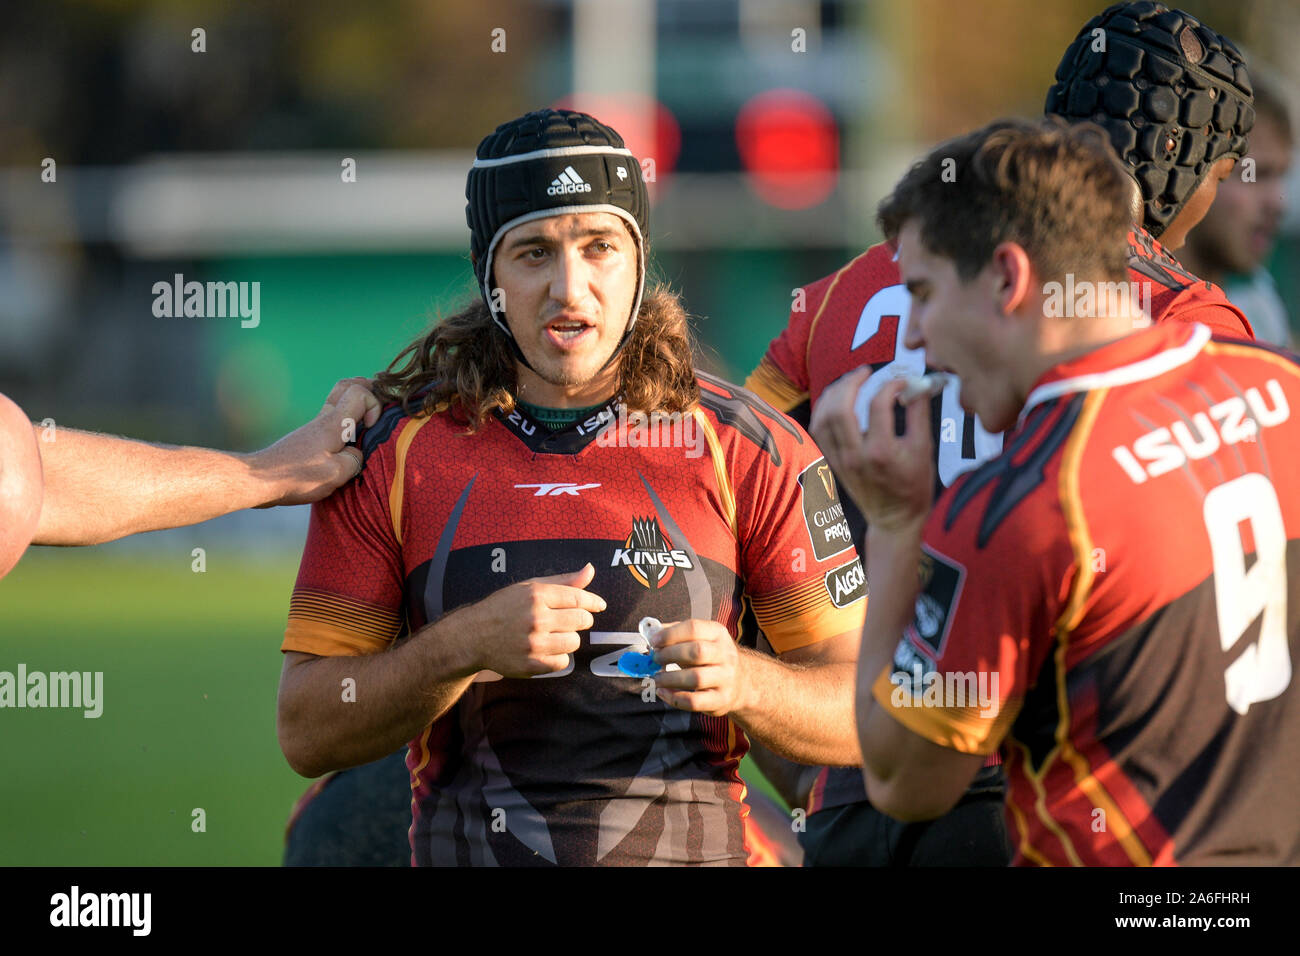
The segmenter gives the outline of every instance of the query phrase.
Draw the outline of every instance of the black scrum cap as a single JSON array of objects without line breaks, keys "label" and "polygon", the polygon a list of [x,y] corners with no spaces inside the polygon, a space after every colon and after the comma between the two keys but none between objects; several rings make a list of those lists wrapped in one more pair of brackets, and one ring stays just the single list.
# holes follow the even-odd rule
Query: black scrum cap
[{"label": "black scrum cap", "polygon": [[[639,280],[631,315],[620,347],[625,343],[635,323],[644,289],[646,260],[644,236],[647,228],[648,199],[639,164],[616,131],[584,113],[567,110],[542,109],[501,125],[480,143],[466,185],[466,219],[471,232],[471,252],[480,290],[497,325],[510,337],[504,317],[496,312],[492,294],[492,263],[497,243],[508,230],[530,220],[570,213],[609,212],[623,219],[637,242],[639,258]],[[514,340],[516,356],[523,359]]]},{"label": "black scrum cap", "polygon": [[1046,99],[1045,112],[1074,120],[1092,120],[1107,130],[1115,149],[1141,188],[1146,229],[1159,238],[1201,183],[1215,162],[1226,156],[1242,157],[1247,148],[1247,136],[1254,123],[1252,88],[1243,57],[1231,41],[1209,29],[1187,13],[1147,0],[1113,5],[1087,23],[1066,51]]}]

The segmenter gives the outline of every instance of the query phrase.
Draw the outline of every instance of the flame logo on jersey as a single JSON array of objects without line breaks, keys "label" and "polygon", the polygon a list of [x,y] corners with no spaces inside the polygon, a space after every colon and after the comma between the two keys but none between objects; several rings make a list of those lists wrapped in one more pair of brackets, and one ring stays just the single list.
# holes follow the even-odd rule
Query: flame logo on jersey
[{"label": "flame logo on jersey", "polygon": [[664,536],[656,518],[633,519],[633,527],[622,548],[615,548],[611,567],[626,566],[634,579],[644,587],[652,590],[666,587],[676,568],[693,569],[693,564],[685,551],[671,548],[671,542]]}]

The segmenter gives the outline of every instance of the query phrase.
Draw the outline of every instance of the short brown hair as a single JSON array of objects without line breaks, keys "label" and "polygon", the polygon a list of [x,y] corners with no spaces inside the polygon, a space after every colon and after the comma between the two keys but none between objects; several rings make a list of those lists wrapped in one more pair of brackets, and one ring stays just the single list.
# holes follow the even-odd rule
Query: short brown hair
[{"label": "short brown hair", "polygon": [[1110,281],[1125,280],[1127,265],[1127,234],[1132,225],[1130,206],[1131,182],[1102,129],[1090,123],[1068,124],[1055,117],[1041,121],[1001,120],[938,146],[909,170],[878,208],[878,221],[889,240],[894,242],[906,221],[919,220],[921,241],[928,250],[952,260],[962,281],[969,281],[988,264],[997,245],[1008,240],[1022,246],[1044,282],[1062,279],[1066,273],[1103,276]]}]

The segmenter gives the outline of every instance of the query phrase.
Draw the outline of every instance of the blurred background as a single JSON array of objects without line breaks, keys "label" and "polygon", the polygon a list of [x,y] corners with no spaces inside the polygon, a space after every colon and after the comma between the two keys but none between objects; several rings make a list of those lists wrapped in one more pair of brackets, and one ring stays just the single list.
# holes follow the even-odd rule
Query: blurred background
[{"label": "blurred background", "polygon": [[[252,451],[313,416],[335,379],[378,371],[438,316],[472,297],[463,183],[476,143],[499,123],[547,104],[587,109],[622,132],[652,182],[651,248],[659,277],[681,291],[697,320],[702,366],[741,382],[787,319],[793,289],[829,273],[879,238],[872,210],[909,162],[933,143],[1005,115],[1038,116],[1063,49],[1104,2],[1011,0],[548,0],[216,3],[199,0],[9,0],[0,48],[0,387],[35,420],[165,442]],[[248,512],[199,526],[82,550],[33,549],[0,585],[0,669],[104,671],[104,713],[0,710],[0,864],[277,864],[289,807],[306,786],[282,759],[273,733],[279,646],[308,509]],[[1188,0],[1180,5],[1270,67],[1294,106],[1300,86],[1300,6],[1292,0]],[[156,283],[258,282],[259,318],[158,315]],[[1293,163],[1279,239],[1265,264],[1291,317],[1300,314],[1300,183]]]}]

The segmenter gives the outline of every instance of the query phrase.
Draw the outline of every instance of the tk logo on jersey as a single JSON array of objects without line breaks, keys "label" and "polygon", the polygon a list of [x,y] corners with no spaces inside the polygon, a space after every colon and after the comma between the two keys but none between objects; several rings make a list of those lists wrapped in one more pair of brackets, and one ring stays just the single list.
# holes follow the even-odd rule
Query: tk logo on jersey
[{"label": "tk logo on jersey", "polygon": [[655,518],[633,519],[633,529],[624,543],[624,547],[615,549],[610,567],[626,566],[637,583],[651,590],[663,588],[671,578],[676,568],[693,569],[693,564],[685,551],[671,548],[671,543],[664,535]]},{"label": "tk logo on jersey", "polygon": [[537,489],[533,496],[540,497],[578,496],[583,491],[601,487],[600,483],[579,484],[572,482],[516,484],[514,488],[528,490]]}]

